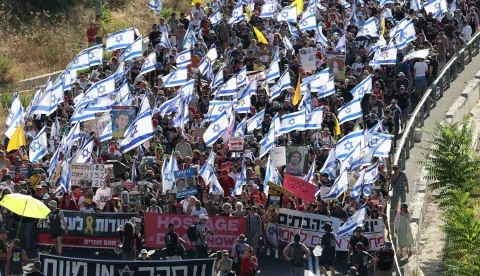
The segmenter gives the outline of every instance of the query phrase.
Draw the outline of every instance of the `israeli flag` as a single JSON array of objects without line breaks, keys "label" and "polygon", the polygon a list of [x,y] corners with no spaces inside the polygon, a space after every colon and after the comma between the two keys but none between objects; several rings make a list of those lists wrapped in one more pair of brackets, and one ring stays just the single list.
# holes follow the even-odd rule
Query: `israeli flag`
[{"label": "israeli flag", "polygon": [[90,137],[84,145],[77,153],[76,163],[82,163],[80,164],[88,163],[92,163],[92,157],[93,149],[95,144],[94,139],[95,139],[95,135],[94,135]]},{"label": "israeli flag", "polygon": [[270,65],[266,72],[265,83],[269,83],[271,81],[276,79],[280,77],[280,70],[278,60],[274,60]]},{"label": "israeli flag", "polygon": [[215,26],[219,24],[223,21],[223,15],[221,14],[219,9],[217,9],[210,15],[209,20],[212,25]]},{"label": "israeli flag", "polygon": [[320,92],[321,87],[326,85],[329,80],[329,69],[327,68],[309,77],[302,79],[302,83],[304,81],[309,83],[311,92]]},{"label": "israeli flag", "polygon": [[195,46],[193,45],[198,42],[198,39],[196,38],[194,30],[192,29],[192,25],[190,24],[186,33],[184,39],[182,47],[184,49],[191,49]]},{"label": "israeli flag", "polygon": [[362,185],[364,180],[365,174],[365,170],[362,170],[359,174],[359,176],[353,187],[351,193],[350,191],[350,196],[354,198],[357,202],[358,200],[359,202],[362,191]]},{"label": "israeli flag", "polygon": [[47,137],[45,127],[38,132],[38,133],[30,144],[29,147],[29,161],[34,162],[39,159],[46,155],[48,146],[47,141]]},{"label": "israeli flag", "polygon": [[88,52],[89,66],[94,66],[102,64],[103,58],[103,54],[104,46],[102,45],[98,45],[87,49]]},{"label": "israeli flag", "polygon": [[218,97],[221,96],[232,96],[236,94],[237,92],[237,80],[236,75],[234,75],[224,84],[221,86],[217,92],[216,96]]},{"label": "israeli flag", "polygon": [[[73,156],[72,158],[64,160],[62,162],[61,167],[60,165],[61,171],[60,176],[55,183],[55,185],[57,188],[54,192],[59,193],[63,191],[65,193],[70,193],[71,189],[70,185],[72,173],[71,172],[70,166],[73,161]],[[56,165],[57,163],[58,162],[53,163]],[[51,174],[52,177],[55,174]]]},{"label": "israeli flag", "polygon": [[201,75],[205,76],[208,80],[213,80],[214,78],[213,72],[212,63],[208,57],[206,55],[201,61],[198,67],[199,71],[200,71]]},{"label": "israeli flag", "polygon": [[229,110],[233,108],[233,106],[238,104],[238,101],[229,101],[213,100],[209,102],[209,105],[208,112],[205,116],[203,120],[205,122],[213,120],[218,116],[224,111],[228,111],[226,112],[229,113],[231,112]]},{"label": "israeli flag", "polygon": [[302,17],[305,18],[306,18],[312,15],[315,15],[317,10],[317,1],[315,0],[311,0],[313,1],[310,1],[307,7],[303,12]]},{"label": "israeli flag", "polygon": [[156,68],[157,58],[156,60],[157,53],[156,51],[152,51],[143,62],[141,70],[138,76],[140,76],[152,71],[154,71]]},{"label": "israeli flag", "polygon": [[373,183],[377,180],[379,176],[378,171],[378,163],[375,163],[364,170],[365,172],[365,177],[364,182],[365,184],[369,184]]},{"label": "israeli flag", "polygon": [[244,18],[245,18],[243,10],[243,6],[241,1],[238,1],[238,2],[235,8],[233,9],[231,17],[228,23],[230,24],[228,25],[232,25],[239,22]]},{"label": "israeli flag", "polygon": [[305,125],[306,121],[305,117],[305,112],[306,111],[303,110],[283,115],[281,119],[281,123],[280,132],[283,134],[288,133],[295,130],[301,131],[305,130]]},{"label": "israeli flag", "polygon": [[187,83],[188,73],[188,69],[185,65],[185,67],[182,67],[175,71],[167,75],[162,78],[164,85],[164,87],[170,87],[181,86]]},{"label": "israeli flag", "polygon": [[162,175],[162,184],[163,182],[162,189],[163,193],[167,193],[167,191],[171,191],[176,189],[175,184],[174,171],[178,171],[178,167],[175,156],[173,153],[170,156],[170,160],[165,159],[162,169],[163,174]]},{"label": "israeli flag", "polygon": [[353,96],[354,99],[363,99],[364,95],[373,93],[372,84],[372,75],[369,75],[361,82],[353,88],[350,92]]},{"label": "israeli flag", "polygon": [[281,91],[285,90],[289,88],[293,88],[291,84],[290,75],[288,70],[286,70],[283,74],[280,79],[277,83],[280,88]]},{"label": "israeli flag", "polygon": [[280,88],[280,83],[277,82],[276,84],[271,87],[270,88],[268,92],[269,92],[270,102],[272,102],[276,97],[280,96],[282,90]]},{"label": "israeli flag", "polygon": [[260,141],[260,147],[259,158],[261,158],[270,151],[270,149],[274,147],[275,143],[275,129],[273,125],[271,125],[269,130],[265,137]]},{"label": "israeli flag", "polygon": [[212,81],[212,89],[216,88],[216,87],[224,82],[223,69],[224,68],[220,68]]},{"label": "israeli flag", "polygon": [[116,99],[117,102],[122,102],[122,98],[123,99],[129,96],[130,94],[129,86],[126,80],[124,80],[120,85],[117,92]]},{"label": "israeli flag", "polygon": [[296,22],[297,16],[297,6],[295,5],[293,6],[287,6],[282,9],[282,11],[277,14],[276,18],[278,22]]},{"label": "israeli flag", "polygon": [[251,133],[252,132],[256,129],[261,128],[264,118],[265,113],[265,109],[256,114],[248,120],[247,121],[247,133]]},{"label": "israeli flag", "polygon": [[373,65],[394,65],[396,64],[397,54],[397,48],[395,47],[391,47],[383,51],[377,56],[368,64]]},{"label": "israeli flag", "polygon": [[208,52],[207,51],[206,57],[208,57],[212,63],[213,62],[218,59],[218,53],[216,48],[214,44],[213,44]]},{"label": "israeli flag", "polygon": [[96,83],[95,87],[96,87],[98,95],[98,97],[102,97],[113,93],[115,92],[115,79],[113,75],[110,76]]},{"label": "israeli flag", "polygon": [[238,104],[235,108],[235,112],[238,113],[250,113],[251,109],[251,95],[250,93],[252,84],[254,84],[252,81],[251,83],[240,90],[238,94]]},{"label": "israeli flag", "polygon": [[162,9],[163,5],[161,0],[150,0],[148,5],[150,9],[152,9],[156,14],[160,14]]},{"label": "israeli flag", "polygon": [[346,46],[346,38],[344,33],[337,43],[336,48],[335,46],[334,51],[338,51],[345,52]]},{"label": "israeli flag", "polygon": [[316,163],[317,162],[313,161],[308,172],[304,178],[302,179],[305,181],[314,184],[310,181],[314,178],[315,172],[315,167]]},{"label": "israeli flag", "polygon": [[281,186],[281,180],[278,172],[274,165],[270,155],[269,154],[268,160],[267,158],[265,177],[264,182],[264,193],[268,196],[269,187],[267,182],[271,182],[280,186]]},{"label": "israeli flag", "polygon": [[307,113],[306,116],[305,130],[312,129],[320,129],[322,126],[323,121],[323,117],[324,107],[318,107],[310,113]]},{"label": "israeli flag", "polygon": [[363,226],[365,223],[366,209],[366,205],[363,205],[360,209],[343,224],[339,229],[337,233],[337,237],[340,237],[346,235],[351,235],[356,227]]},{"label": "israeli flag", "polygon": [[224,195],[224,191],[222,187],[219,183],[217,177],[212,177],[206,181],[206,183],[210,183],[210,187],[209,192],[210,193],[214,195]]},{"label": "israeli flag", "polygon": [[425,59],[429,54],[430,50],[428,49],[424,49],[420,50],[408,53],[404,58],[403,61],[407,61],[411,59],[420,58]]},{"label": "israeli flag", "polygon": [[240,87],[246,84],[246,79],[247,73],[246,66],[245,66],[237,73],[236,78],[237,87]]},{"label": "israeli flag", "polygon": [[101,134],[100,135],[100,142],[104,142],[112,139],[112,122],[110,122],[103,130]]},{"label": "israeli flag", "polygon": [[294,48],[292,44],[288,38],[289,37],[284,36],[286,37],[283,37],[283,42],[286,49],[292,51],[290,52],[294,52],[295,49]]},{"label": "israeli flag", "polygon": [[[348,182],[347,171],[345,170],[341,172],[340,176],[336,179],[334,183],[326,195],[321,199],[324,200],[335,200],[339,197],[347,190],[348,186]],[[318,196],[318,195],[320,191],[317,191],[317,194],[314,196]]]},{"label": "israeli flag", "polygon": [[387,4],[393,4],[396,2],[393,0],[380,0],[379,2],[379,6],[382,7],[383,7]]},{"label": "israeli flag", "polygon": [[275,2],[265,2],[261,7],[261,14],[258,16],[261,18],[271,18],[275,15],[277,8],[277,3]]},{"label": "israeli flag", "polygon": [[247,184],[246,169],[245,159],[243,159],[242,164],[242,168],[239,175],[234,187],[232,194],[234,196],[240,196],[243,190],[243,186]]},{"label": "israeli flag", "polygon": [[359,143],[358,143],[353,150],[349,152],[347,156],[344,159],[341,164],[340,171],[347,170],[347,171],[351,171],[358,170],[359,168],[358,164],[360,163],[360,156],[361,152],[360,148],[361,144]]},{"label": "israeli flag", "polygon": [[228,118],[227,113],[224,111],[214,119],[209,126],[205,132],[203,136],[205,142],[207,146],[211,146],[212,145],[226,132],[230,122]]},{"label": "israeli flag", "polygon": [[191,51],[192,50],[188,49],[181,52],[176,56],[175,60],[178,67],[181,67],[186,66],[192,63],[191,60]]},{"label": "israeli flag", "polygon": [[29,115],[42,114],[49,115],[53,113],[57,108],[58,106],[56,96],[54,97],[52,94],[52,90],[46,92],[41,95],[39,100],[38,101],[31,109]]},{"label": "israeli flag", "polygon": [[172,45],[171,44],[168,36],[168,32],[166,31],[164,31],[161,36],[161,38],[159,44],[166,48],[171,49],[172,49]]},{"label": "israeli flag", "polygon": [[235,130],[233,132],[234,134],[232,135],[240,137],[244,137],[246,128],[246,117],[244,117],[242,121],[236,125]]},{"label": "israeli flag", "polygon": [[274,126],[275,130],[275,138],[276,138],[282,135],[282,133],[280,133],[281,124],[281,120],[279,115],[280,114],[276,113],[272,120],[272,125]]},{"label": "israeli flag", "polygon": [[130,61],[128,60],[133,60],[136,58],[142,57],[143,53],[142,48],[143,43],[142,41],[142,37],[138,37],[135,41],[123,50],[120,56],[120,60],[123,62]]},{"label": "israeli flag", "polygon": [[20,124],[24,122],[24,118],[25,114],[22,110],[22,112],[16,114],[7,127],[4,132],[5,135],[9,138],[11,138],[13,134],[19,126]]},{"label": "israeli flag", "polygon": [[301,19],[299,23],[299,27],[302,32],[305,32],[311,30],[315,30],[317,26],[316,20],[316,16],[315,15],[311,15],[307,17],[303,17],[303,19]]},{"label": "israeli flag", "polygon": [[338,115],[339,125],[341,125],[346,122],[356,119],[362,116],[361,101],[360,99],[354,99],[339,109],[338,110]]},{"label": "israeli flag", "polygon": [[52,89],[53,85],[51,78],[52,77],[49,77],[44,87],[44,91],[43,89],[44,92],[48,91]]},{"label": "israeli flag", "polygon": [[299,106],[299,110],[305,110],[307,115],[308,114],[312,111],[312,106],[313,102],[310,91],[309,90],[307,86],[309,85],[305,83],[303,84],[301,84],[300,91],[301,89],[301,94],[303,94],[302,100],[300,102]]},{"label": "israeli flag", "polygon": [[103,113],[111,110],[112,106],[116,104],[116,101],[107,95],[99,98],[96,98],[86,106],[82,107],[76,108],[70,120],[71,124],[79,122],[82,122],[90,120],[95,119],[97,113]]},{"label": "israeli flag", "polygon": [[351,7],[351,4],[348,2],[344,0],[341,0],[339,1],[340,3],[343,7],[343,8],[347,9]]},{"label": "israeli flag", "polygon": [[376,22],[374,17],[371,17],[366,21],[358,33],[356,37],[358,38],[361,37],[365,37],[368,39],[370,39],[378,37],[377,28]]},{"label": "israeli flag", "polygon": [[394,37],[402,31],[406,26],[410,20],[408,17],[405,18],[397,22],[395,26],[389,31],[389,35],[392,39]]},{"label": "israeli flag", "polygon": [[89,68],[90,65],[89,60],[89,52],[88,50],[84,50],[75,56],[75,57],[69,64],[67,67],[70,71],[77,71]]},{"label": "israeli flag", "polygon": [[320,24],[316,27],[315,36],[314,34],[315,42],[319,43],[325,47],[329,46],[328,45],[328,41],[327,39],[322,32],[322,27]]},{"label": "israeli flag", "polygon": [[216,155],[214,151],[211,151],[209,156],[204,165],[203,165],[198,173],[198,175],[202,177],[204,179],[209,179],[211,175],[214,175],[215,171],[215,163]]},{"label": "israeli flag", "polygon": [[148,99],[145,97],[143,101],[139,112],[135,120],[125,132],[125,137],[120,143],[120,150],[122,153],[126,153],[134,149],[143,144],[150,139],[153,135],[154,131],[152,123],[152,119],[151,108]]},{"label": "israeli flag", "polygon": [[398,49],[402,49],[408,46],[406,45],[416,39],[416,34],[414,25],[413,20],[410,20],[407,24],[404,29],[402,29],[400,33],[395,37],[396,45]]},{"label": "israeli flag", "polygon": [[77,76],[76,71],[72,71],[67,68],[61,75],[61,77],[63,85],[63,89],[64,91],[71,90],[72,86],[72,82],[75,80],[76,76]]},{"label": "israeli flag", "polygon": [[375,146],[373,157],[388,157],[390,153],[392,147],[392,143],[394,139],[394,136],[392,135],[380,133],[375,133],[372,138],[369,142],[369,146]]},{"label": "israeli flag", "polygon": [[81,125],[77,123],[71,128],[67,135],[64,135],[61,141],[60,145],[61,151],[65,154],[69,153],[71,149],[72,144],[76,141],[80,139],[80,132],[79,125]]},{"label": "israeli flag", "polygon": [[362,143],[364,140],[363,134],[363,130],[358,130],[348,134],[341,139],[336,143],[335,149],[336,157],[341,161],[345,160],[346,157],[354,150],[357,145]]},{"label": "israeli flag", "polygon": [[425,10],[426,14],[432,13],[433,17],[436,18],[441,18],[443,14],[448,12],[448,8],[447,3],[445,0],[431,0],[429,1],[422,6]]},{"label": "israeli flag", "polygon": [[117,32],[113,33],[107,35],[106,46],[107,53],[115,50],[122,49],[127,47],[134,42],[134,37],[135,33],[134,28],[130,28],[130,29],[121,30]]},{"label": "israeli flag", "polygon": [[125,64],[122,62],[120,62],[114,74],[116,83],[117,82],[120,82],[122,80],[126,73],[125,68]]},{"label": "israeli flag", "polygon": [[[292,36],[292,38],[300,38],[299,33],[296,27],[291,24],[293,23],[287,23],[288,28]],[[278,57],[279,59],[279,56]]]},{"label": "israeli flag", "polygon": [[51,178],[54,171],[55,171],[58,160],[58,157],[60,152],[60,148],[57,148],[54,153],[51,160],[50,161],[49,167],[47,169],[50,175]]},{"label": "israeli flag", "polygon": [[6,125],[9,125],[16,116],[18,114],[22,112],[23,112],[23,107],[20,99],[18,93],[15,93],[10,107],[8,116],[6,121]]},{"label": "israeli flag", "polygon": [[318,89],[317,98],[325,98],[335,93],[335,87],[334,78],[332,77],[327,81],[325,85],[320,86]]}]

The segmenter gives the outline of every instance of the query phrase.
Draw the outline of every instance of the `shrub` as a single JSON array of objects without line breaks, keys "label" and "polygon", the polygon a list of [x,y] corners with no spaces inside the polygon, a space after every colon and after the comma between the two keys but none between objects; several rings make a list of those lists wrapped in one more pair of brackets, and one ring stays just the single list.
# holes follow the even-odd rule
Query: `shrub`
[{"label": "shrub", "polygon": [[0,55],[0,84],[5,84],[11,81],[11,77],[10,73],[13,67],[13,64],[10,58],[4,55]]}]

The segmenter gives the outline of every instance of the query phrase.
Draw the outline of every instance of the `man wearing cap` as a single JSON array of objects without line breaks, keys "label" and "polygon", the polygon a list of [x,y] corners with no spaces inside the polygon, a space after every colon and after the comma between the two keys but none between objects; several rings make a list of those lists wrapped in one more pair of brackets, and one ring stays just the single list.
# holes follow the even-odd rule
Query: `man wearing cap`
[{"label": "man wearing cap", "polygon": [[197,240],[195,242],[196,254],[196,258],[207,258],[208,256],[208,246],[206,238],[207,233],[210,232],[209,229],[204,226],[206,220],[210,218],[205,214],[202,214],[199,216],[199,220],[196,225],[196,229],[198,236]]},{"label": "man wearing cap", "polygon": [[389,276],[393,275],[392,273],[394,265],[394,252],[392,242],[388,241],[386,243],[385,241],[385,246],[380,249],[377,254],[377,257],[375,258],[376,264],[376,276]]},{"label": "man wearing cap", "polygon": [[406,90],[406,92],[410,92],[410,81],[405,77],[405,73],[404,72],[400,72],[398,73],[398,77],[395,81],[395,85],[394,88],[395,92],[399,92],[401,86],[404,86]]},{"label": "man wearing cap", "polygon": [[85,213],[95,213],[94,207],[93,209],[92,206],[92,200],[90,198],[86,198],[83,202],[83,207],[80,208],[80,212]]},{"label": "man wearing cap", "polygon": [[398,165],[394,164],[393,166],[392,164],[393,173],[390,180],[390,191],[394,190],[393,191],[393,194],[391,198],[391,203],[395,212],[397,212],[398,208],[398,203],[400,199],[401,201],[399,202],[406,202],[406,193],[409,193],[409,189],[408,180],[406,174],[400,170]]},{"label": "man wearing cap", "polygon": [[62,238],[63,234],[68,234],[67,225],[66,221],[64,217],[63,211],[57,208],[57,201],[52,200],[47,204],[51,211],[47,217],[47,223],[49,227],[52,238],[54,241],[54,247],[58,255],[62,255],[62,251],[63,247],[62,242]]},{"label": "man wearing cap", "polygon": [[319,267],[323,274],[327,275],[327,272],[324,266],[328,266],[331,273],[331,275],[335,275],[335,271],[334,262],[336,258],[336,238],[334,234],[333,235],[333,230],[331,222],[325,222],[322,228],[327,232],[322,236],[320,244],[323,250],[319,260]]},{"label": "man wearing cap", "polygon": [[283,255],[285,259],[290,265],[290,274],[293,276],[303,276],[305,272],[305,261],[310,257],[311,253],[309,249],[302,243],[300,241],[300,234],[295,234],[294,238],[294,242],[289,244],[285,247],[283,251]]},{"label": "man wearing cap", "polygon": [[148,251],[146,249],[142,249],[140,253],[140,257],[136,259],[138,260],[136,261],[147,261],[152,260],[152,258],[148,256]]},{"label": "man wearing cap", "polygon": [[354,261],[356,256],[358,252],[354,247],[359,243],[363,245],[362,249],[369,250],[370,246],[370,245],[369,241],[367,237],[363,235],[363,231],[362,227],[358,226],[357,226],[355,230],[355,235],[353,235],[350,239],[348,247],[348,254],[349,258],[347,258],[347,263],[350,263],[350,257],[352,254],[352,261]]},{"label": "man wearing cap", "polygon": [[174,230],[176,229],[175,228],[173,223],[169,223],[168,228],[170,229],[169,230],[165,236],[165,240],[167,255],[167,260],[181,260],[184,250],[183,245],[185,242]]},{"label": "man wearing cap", "polygon": [[373,265],[375,265],[374,258],[374,257],[364,250],[364,245],[360,242],[358,242],[355,246],[355,248],[357,253],[354,259],[354,265],[357,269],[357,272],[359,276],[367,276],[369,275],[369,271],[368,269]]}]

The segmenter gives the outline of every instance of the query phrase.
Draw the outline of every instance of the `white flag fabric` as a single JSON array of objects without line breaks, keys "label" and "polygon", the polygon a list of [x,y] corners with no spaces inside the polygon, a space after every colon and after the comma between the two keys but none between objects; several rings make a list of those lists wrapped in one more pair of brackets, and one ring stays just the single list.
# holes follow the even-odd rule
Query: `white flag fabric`
[{"label": "white flag fabric", "polygon": [[128,61],[129,60],[135,60],[133,59],[142,57],[143,52],[142,49],[142,43],[143,45],[142,37],[138,37],[135,41],[123,50],[120,56],[120,60],[124,62]]},{"label": "white flag fabric", "polygon": [[120,150],[122,153],[126,153],[136,148],[144,143],[150,139],[153,135],[154,131],[152,123],[152,119],[151,108],[147,97],[145,97],[143,101],[139,112],[135,120],[129,127],[125,132],[124,138],[120,143]]},{"label": "white flag fabric", "polygon": [[236,75],[234,75],[225,83],[221,86],[217,92],[217,96],[232,96],[236,94],[237,92],[237,80]]},{"label": "white flag fabric", "polygon": [[383,51],[371,61],[368,63],[371,65],[394,65],[396,64],[397,54],[397,48],[395,47],[391,47]]},{"label": "white flag fabric", "polygon": [[274,147],[275,143],[275,127],[272,125],[270,125],[270,128],[268,132],[265,136],[260,142],[260,147],[259,158],[261,158],[270,151],[270,149]]},{"label": "white flag fabric", "polygon": [[[234,105],[238,104],[238,101],[229,101],[213,100],[209,102],[209,106],[208,108],[209,112],[204,116],[204,122],[213,120],[223,112],[233,108]],[[230,111],[226,112],[229,113]]]},{"label": "white flag fabric", "polygon": [[18,93],[15,93],[10,107],[8,117],[7,115],[6,125],[9,125],[12,120],[16,117],[16,115],[23,111],[23,107],[19,96]]},{"label": "white flag fabric", "polygon": [[172,49],[172,45],[171,44],[168,36],[168,32],[166,31],[164,31],[161,36],[161,38],[159,44],[166,48]]},{"label": "white flag fabric", "polygon": [[258,16],[261,18],[270,18],[274,16],[276,12],[277,8],[277,2],[265,2],[261,7],[261,14]]},{"label": "white flag fabric", "polygon": [[112,139],[113,135],[112,130],[112,122],[110,122],[103,130],[99,137],[101,142],[104,142]]},{"label": "white flag fabric", "polygon": [[94,66],[99,65],[102,63],[103,59],[103,52],[104,48],[103,45],[98,45],[87,49],[88,52],[89,66]]},{"label": "white flag fabric", "polygon": [[337,237],[340,237],[345,235],[352,234],[354,229],[357,227],[362,226],[365,224],[366,209],[366,205],[363,205],[360,209],[356,211],[356,213],[347,220],[339,229],[337,233]]},{"label": "white flag fabric", "polygon": [[246,84],[246,79],[247,73],[246,66],[245,66],[237,73],[236,78],[237,87],[239,87]]},{"label": "white flag fabric", "polygon": [[307,17],[303,17],[298,24],[301,31],[304,32],[311,30],[315,30],[317,26],[316,18],[315,15],[311,15]]},{"label": "white flag fabric", "polygon": [[306,118],[305,129],[320,129],[322,126],[323,121],[323,117],[324,107],[318,107],[310,113],[306,114]]},{"label": "white flag fabric", "polygon": [[291,51],[293,53],[295,50],[291,42],[288,37],[284,36],[283,38],[283,42],[286,49]]},{"label": "white flag fabric", "polygon": [[212,45],[209,51],[207,52],[206,57],[208,57],[212,63],[218,58],[218,55],[217,50],[215,46],[216,45]]},{"label": "white flag fabric", "polygon": [[318,99],[327,97],[334,94],[335,92],[335,87],[334,78],[332,77],[323,85],[318,87],[317,89],[318,89],[317,97]]},{"label": "white flag fabric", "polygon": [[186,66],[192,63],[191,56],[191,51],[192,50],[188,49],[181,52],[176,56],[175,60],[178,67],[181,67]]},{"label": "white flag fabric", "polygon": [[160,14],[162,9],[163,5],[161,0],[149,0],[149,5],[148,3],[149,8],[153,10],[156,14]]},{"label": "white flag fabric", "polygon": [[266,72],[265,83],[269,83],[267,82],[277,79],[279,76],[280,78],[280,70],[278,60],[274,60],[270,65]]},{"label": "white flag fabric", "polygon": [[406,25],[395,38],[396,44],[397,49],[402,49],[408,46],[406,45],[416,39],[416,33],[414,25],[413,20],[409,20]]},{"label": "white flag fabric", "polygon": [[223,72],[223,68],[220,68],[212,81],[212,89],[216,88],[218,86],[224,82]]},{"label": "white flag fabric", "polygon": [[348,182],[347,171],[345,170],[341,172],[339,177],[337,178],[336,179],[334,183],[328,192],[322,199],[323,200],[334,200],[341,196],[343,192],[345,192],[348,187]]},{"label": "white flag fabric", "polygon": [[334,179],[336,178],[336,174],[337,162],[335,151],[334,149],[331,149],[327,158],[323,166],[320,170],[320,173],[326,173],[328,174],[330,179]]},{"label": "white flag fabric", "polygon": [[127,47],[135,41],[134,37],[135,33],[134,28],[130,28],[130,29],[121,30],[117,32],[113,33],[107,35],[106,46],[107,53],[115,50],[122,49]]},{"label": "white flag fabric", "polygon": [[422,6],[425,10],[426,14],[432,13],[433,17],[434,18],[438,18],[442,17],[443,14],[448,12],[448,8],[446,0],[431,0],[429,1]]},{"label": "white flag fabric", "polygon": [[211,151],[209,156],[207,160],[198,173],[198,175],[202,177],[204,179],[209,179],[211,175],[214,175],[215,171],[215,162],[216,156],[215,152]]},{"label": "white flag fabric", "polygon": [[37,134],[29,146],[29,159],[31,162],[35,162],[35,161],[40,159],[44,156],[46,155],[48,147],[47,138],[45,127],[44,126]]},{"label": "white flag fabric", "polygon": [[147,73],[155,70],[155,68],[157,61],[157,53],[156,51],[152,51],[147,57],[144,61],[142,65],[141,72],[140,70],[139,76],[143,75]]},{"label": "white flag fabric", "polygon": [[350,191],[350,196],[354,198],[357,202],[358,201],[360,200],[360,196],[362,192],[362,187],[365,175],[365,170],[363,170],[359,172],[359,176],[353,187],[351,193]]},{"label": "white flag fabric", "polygon": [[173,72],[163,77],[162,79],[164,83],[164,87],[170,87],[181,86],[187,83],[188,75],[188,67],[185,66],[180,68]]},{"label": "white flag fabric", "polygon": [[247,121],[247,133],[251,133],[252,132],[256,129],[261,128],[264,118],[265,113],[265,109],[256,114],[248,120]]},{"label": "white flag fabric", "polygon": [[314,37],[316,42],[321,44],[326,47],[328,46],[328,41],[327,39],[322,32],[322,28],[320,24],[316,27],[315,35]]},{"label": "white flag fabric", "polygon": [[242,168],[239,175],[234,187],[234,188],[232,191],[232,195],[235,196],[240,196],[243,190],[243,186],[247,184],[246,170],[245,159],[243,159],[242,164]]},{"label": "white flag fabric", "polygon": [[227,113],[224,111],[214,119],[209,126],[203,135],[204,140],[206,145],[209,146],[213,145],[227,130],[230,122],[228,118]]},{"label": "white flag fabric", "polygon": [[95,140],[95,135],[92,135],[87,141],[81,149],[79,150],[77,154],[76,163],[91,163],[92,161],[92,156],[93,150],[95,143],[94,138]]},{"label": "white flag fabric", "polygon": [[280,132],[283,134],[296,130],[299,131],[305,130],[305,125],[306,121],[305,116],[305,112],[306,111],[303,110],[299,111],[283,115],[281,119],[281,125]]},{"label": "white flag fabric", "polygon": [[278,172],[274,165],[270,155],[269,156],[267,160],[264,184],[264,192],[268,197],[268,191],[269,189],[268,182],[271,182],[278,185],[281,185],[281,180]]},{"label": "white flag fabric", "polygon": [[338,51],[345,52],[346,46],[346,38],[344,33],[337,43],[336,48],[335,46],[334,51]]},{"label": "white flag fabric", "polygon": [[378,163],[375,163],[364,170],[365,172],[365,177],[364,182],[365,184],[369,184],[373,183],[377,180],[379,176],[378,171]]},{"label": "white flag fabric", "polygon": [[231,18],[230,18],[228,23],[231,25],[232,25],[239,22],[245,18],[243,10],[243,6],[241,1],[238,1],[236,6],[235,7],[232,12]]},{"label": "white flag fabric", "polygon": [[371,17],[366,21],[358,33],[356,37],[366,37],[367,39],[371,39],[377,37],[378,37],[377,30],[377,26],[374,17]]},{"label": "white flag fabric", "polygon": [[210,15],[209,20],[212,25],[215,26],[219,24],[223,21],[223,15],[221,14],[219,9],[217,9]]},{"label": "white flag fabric", "polygon": [[89,60],[89,54],[88,50],[84,50],[75,56],[75,58],[67,65],[67,69],[71,70],[72,71],[77,71],[89,68],[90,65]]},{"label": "white flag fabric", "polygon": [[224,191],[223,188],[218,181],[217,177],[215,176],[213,176],[206,180],[206,182],[207,186],[210,182],[210,186],[209,193],[210,193],[214,195],[224,195]]},{"label": "white flag fabric", "polygon": [[246,86],[239,91],[238,94],[238,104],[235,108],[235,112],[238,113],[250,113],[251,111],[251,93],[253,85],[257,82],[251,82]]},{"label": "white flag fabric", "polygon": [[306,79],[308,79],[309,84],[310,86],[311,92],[319,92],[322,86],[323,86],[328,82],[329,78],[329,69],[327,68],[307,78],[306,78],[302,79],[302,82],[307,81]]},{"label": "white flag fabric", "polygon": [[424,49],[420,50],[408,53],[404,58],[403,61],[407,61],[411,59],[420,58],[424,59],[429,55],[430,51],[429,49]]},{"label": "white flag fabric", "polygon": [[167,191],[175,190],[176,189],[175,184],[174,172],[178,170],[178,167],[174,153],[170,155],[170,160],[165,160],[163,165],[162,168],[162,191],[167,194]]},{"label": "white flag fabric", "polygon": [[343,124],[344,123],[358,118],[362,116],[361,101],[360,99],[354,99],[339,109],[338,110],[338,115],[339,125]]},{"label": "white flag fabric", "polygon": [[358,99],[362,100],[365,94],[369,94],[373,93],[372,82],[372,75],[369,75],[352,89],[350,92],[352,95],[354,99]]},{"label": "white flag fabric", "polygon": [[350,152],[354,150],[357,145],[363,142],[364,137],[363,136],[363,130],[358,130],[348,134],[341,139],[336,143],[335,149],[336,157],[341,161],[342,161],[348,156]]},{"label": "white flag fabric", "polygon": [[295,5],[293,6],[285,6],[282,10],[282,11],[278,13],[276,17],[278,22],[296,22],[297,16],[297,6]]}]

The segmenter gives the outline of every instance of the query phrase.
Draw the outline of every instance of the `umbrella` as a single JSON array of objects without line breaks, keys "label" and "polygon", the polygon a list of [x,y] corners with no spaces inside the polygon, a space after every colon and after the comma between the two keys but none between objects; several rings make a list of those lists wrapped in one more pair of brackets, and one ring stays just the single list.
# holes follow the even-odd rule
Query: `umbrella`
[{"label": "umbrella", "polygon": [[17,194],[8,194],[0,201],[0,205],[11,211],[16,214],[21,216],[20,223],[17,230],[17,238],[19,232],[22,221],[24,216],[34,218],[44,219],[51,211],[44,203],[30,196],[25,195],[16,193]]}]

